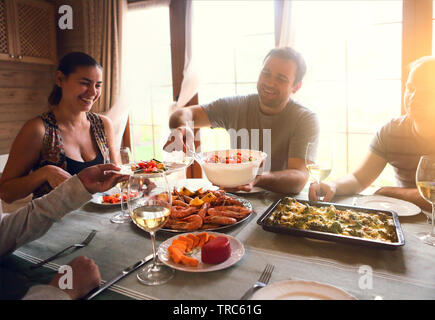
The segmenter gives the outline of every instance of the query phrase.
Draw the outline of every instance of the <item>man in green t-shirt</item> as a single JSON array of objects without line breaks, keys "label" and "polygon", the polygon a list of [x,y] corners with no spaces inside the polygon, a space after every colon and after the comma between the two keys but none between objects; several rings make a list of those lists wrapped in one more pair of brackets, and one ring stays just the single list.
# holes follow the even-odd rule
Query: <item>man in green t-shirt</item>
[{"label": "man in green t-shirt", "polygon": [[[313,112],[293,101],[290,96],[300,89],[306,69],[305,61],[300,54],[290,47],[272,49],[266,56],[257,84],[257,94],[223,98],[204,105],[197,105],[180,109],[174,112],[170,117],[169,126],[173,130],[170,138],[165,146],[165,150],[172,152],[175,145],[182,146],[186,123],[193,122],[194,128],[208,127],[215,128],[219,127],[224,128],[230,133],[231,148],[261,150],[268,154],[263,173],[257,176],[253,182],[248,185],[240,186],[239,190],[250,191],[255,186],[277,192],[295,194],[300,192],[308,180],[308,174],[305,164],[305,155],[308,142],[317,144],[319,128],[317,116]],[[313,161],[314,154],[308,154],[308,160]]]},{"label": "man in green t-shirt", "polygon": [[310,200],[319,200],[319,197],[324,196],[323,201],[329,201],[336,195],[344,195],[357,194],[369,186],[380,174],[388,163],[395,169],[398,186],[385,186],[376,191],[375,194],[392,197],[412,202],[424,210],[431,211],[431,205],[419,195],[415,182],[415,177],[419,159],[422,155],[435,154],[435,56],[421,57],[411,64],[411,69],[407,81],[404,95],[405,115],[393,119],[382,127],[373,138],[368,154],[356,171],[336,181],[324,182],[320,184],[314,183],[310,185],[309,196]]}]

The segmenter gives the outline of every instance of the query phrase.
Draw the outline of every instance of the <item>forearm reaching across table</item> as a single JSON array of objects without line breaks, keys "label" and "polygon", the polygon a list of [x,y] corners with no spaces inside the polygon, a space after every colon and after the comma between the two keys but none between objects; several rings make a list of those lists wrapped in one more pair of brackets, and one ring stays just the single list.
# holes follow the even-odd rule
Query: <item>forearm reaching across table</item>
[{"label": "forearm reaching across table", "polygon": [[308,174],[300,170],[296,169],[289,169],[285,170],[265,173],[262,175],[257,176],[256,180],[254,185],[274,192],[286,194],[298,194],[303,188],[308,178]]},{"label": "forearm reaching across table", "polygon": [[372,184],[385,167],[387,163],[386,160],[370,151],[357,170],[352,173],[345,176],[334,181],[322,181],[320,184],[312,183],[309,190],[309,200],[319,201],[321,196],[324,196],[323,201],[329,201],[336,195],[347,195],[358,194]]},{"label": "forearm reaching across table", "polygon": [[305,160],[298,158],[289,158],[288,163],[288,167],[286,170],[266,172],[261,175],[257,176],[253,183],[253,186],[257,186],[274,192],[288,194],[295,194],[299,193],[303,189],[305,185],[308,180],[309,175],[307,170],[305,166]]},{"label": "forearm reaching across table", "polygon": [[91,199],[91,195],[86,189],[78,177],[74,176],[62,184],[57,188],[48,194],[31,202],[26,206],[13,213],[0,214],[0,256],[13,251],[20,246],[24,244],[32,241],[44,235],[54,222],[59,220],[67,213],[77,209]]}]

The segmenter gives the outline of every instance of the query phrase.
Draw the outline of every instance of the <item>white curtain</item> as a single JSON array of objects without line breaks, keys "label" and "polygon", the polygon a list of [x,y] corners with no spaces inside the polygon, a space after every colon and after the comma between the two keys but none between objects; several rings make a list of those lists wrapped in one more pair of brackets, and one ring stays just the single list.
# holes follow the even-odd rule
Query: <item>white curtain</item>
[{"label": "white curtain", "polygon": [[295,29],[293,25],[291,28],[291,23],[293,20],[292,0],[283,0],[282,7],[282,19],[281,24],[280,35],[278,45],[278,47],[287,47],[285,46],[291,47],[294,45],[295,35]]},{"label": "white curtain", "polygon": [[188,0],[186,4],[185,48],[185,55],[183,75],[183,79],[180,92],[179,97],[176,103],[176,107],[183,107],[192,99],[194,95],[198,93],[199,80],[198,73],[197,65],[197,61],[193,55],[198,51],[193,48],[196,43],[194,39],[195,36],[194,31],[195,30],[194,25],[195,21],[194,16],[194,7],[192,4],[192,0]]}]

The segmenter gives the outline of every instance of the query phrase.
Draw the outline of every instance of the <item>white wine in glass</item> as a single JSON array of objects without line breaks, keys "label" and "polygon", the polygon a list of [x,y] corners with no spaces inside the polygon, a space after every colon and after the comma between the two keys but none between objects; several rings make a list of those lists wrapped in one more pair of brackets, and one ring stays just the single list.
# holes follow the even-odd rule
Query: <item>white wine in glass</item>
[{"label": "white wine in glass", "polygon": [[419,162],[416,173],[416,184],[418,189],[421,196],[432,205],[432,228],[431,232],[422,232],[415,234],[419,239],[425,243],[430,245],[435,246],[435,228],[434,224],[435,206],[435,155],[431,156],[422,156]]},{"label": "white wine in glass", "polygon": [[165,173],[138,174],[131,175],[128,181],[128,194],[138,194],[138,197],[127,197],[127,203],[128,209],[132,220],[138,227],[150,234],[152,247],[153,261],[151,265],[146,267],[139,272],[137,277],[140,282],[147,285],[159,285],[165,283],[171,279],[174,274],[174,270],[159,262],[156,255],[155,244],[155,233],[162,228],[169,218],[171,211],[172,197],[170,188]]},{"label": "white wine in glass", "polygon": [[[306,167],[312,179],[319,183],[325,179],[329,176],[332,170],[333,161],[332,156],[333,151],[329,144],[318,145],[318,144],[309,142],[307,146],[305,160]],[[317,155],[315,162],[313,163],[311,159]]]},{"label": "white wine in glass", "polygon": [[137,225],[142,229],[148,232],[154,232],[160,229],[167,221],[170,214],[170,209],[163,206],[155,205],[145,205],[134,209],[132,215],[132,219],[136,225]]},{"label": "white wine in glass", "polygon": [[311,177],[319,183],[328,177],[332,169],[330,168],[321,167],[320,165],[314,164],[309,164],[306,166],[308,170]]}]

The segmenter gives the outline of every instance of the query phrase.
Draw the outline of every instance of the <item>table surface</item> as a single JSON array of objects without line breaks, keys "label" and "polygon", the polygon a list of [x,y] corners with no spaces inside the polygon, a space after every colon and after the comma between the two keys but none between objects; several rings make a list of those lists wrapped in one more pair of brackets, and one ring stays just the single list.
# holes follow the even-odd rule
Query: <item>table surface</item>
[{"label": "table surface", "polygon": [[[226,300],[239,299],[243,294],[258,278],[267,263],[273,264],[275,268],[269,283],[273,283],[290,279],[321,282],[339,287],[359,299],[368,300],[380,296],[384,299],[435,299],[435,247],[424,244],[412,234],[418,232],[431,230],[424,213],[409,217],[399,217],[406,244],[394,250],[380,249],[274,233],[265,231],[257,224],[257,220],[272,203],[284,196],[269,192],[258,194],[246,195],[242,196],[251,202],[255,211],[251,218],[245,222],[224,232],[235,237],[242,242],[245,248],[245,254],[239,262],[226,269],[212,272],[196,273],[176,271],[174,278],[166,284],[158,286],[147,286],[140,283],[136,277],[137,272],[132,273],[111,287],[110,291],[101,294],[98,299],[114,299],[113,292],[135,299],[198,300]],[[151,253],[151,242],[148,234],[131,223],[113,224],[109,219],[120,210],[116,207],[105,207],[89,203],[78,210],[67,215],[50,229],[43,237],[16,250],[13,256],[35,263],[50,256],[73,243],[81,242],[92,229],[99,230],[89,246],[53,261],[48,267],[55,269],[67,263],[77,256],[84,255],[94,259],[100,270],[104,282],[114,277],[123,269]],[[159,231],[156,237],[156,245],[173,236],[174,233]],[[351,204],[353,197],[338,199],[338,203]],[[294,197],[298,199],[307,199],[306,192]]]}]

